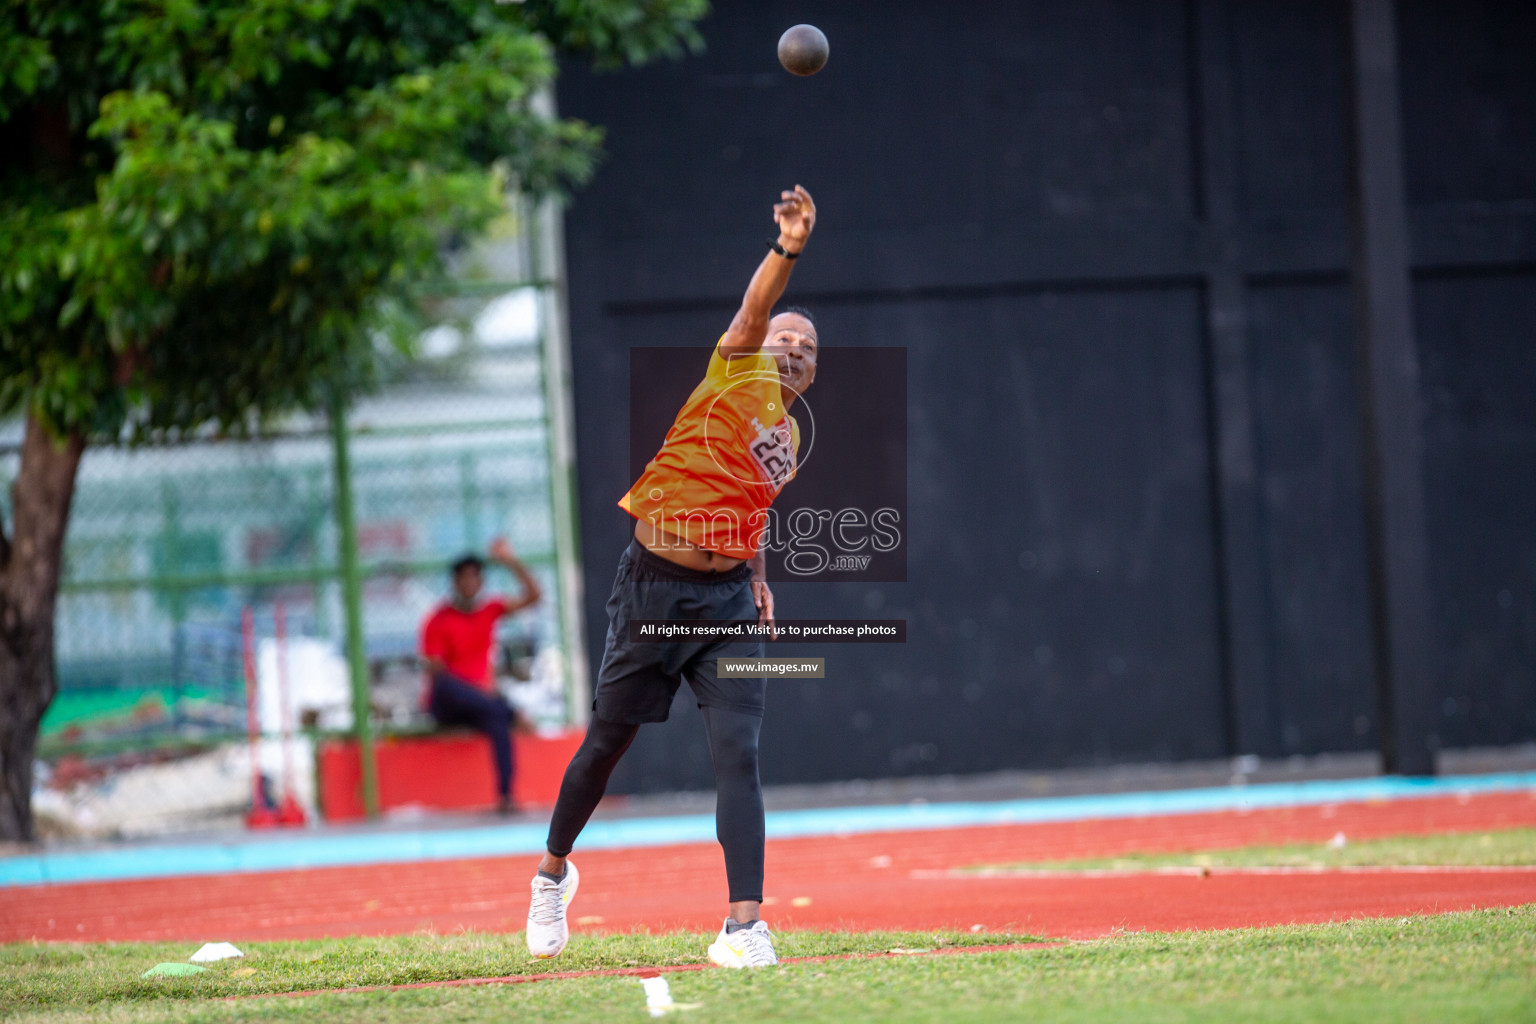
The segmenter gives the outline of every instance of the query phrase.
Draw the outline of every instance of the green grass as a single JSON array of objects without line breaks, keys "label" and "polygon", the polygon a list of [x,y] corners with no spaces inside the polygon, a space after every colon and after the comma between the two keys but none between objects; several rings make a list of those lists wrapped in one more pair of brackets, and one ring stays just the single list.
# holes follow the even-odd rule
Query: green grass
[{"label": "green grass", "polygon": [[1342,848],[1333,849],[1324,844],[1302,844],[1169,853],[1134,853],[1108,858],[978,865],[975,870],[998,869],[1060,870],[1139,870],[1176,867],[1325,867],[1431,865],[1470,866],[1486,865],[1501,866],[1536,865],[1536,829],[1512,829],[1483,833],[1403,836],[1347,842]]},{"label": "green grass", "polygon": [[[676,1017],[689,1024],[717,1021],[903,1022],[1016,1021],[1116,1022],[1536,1021],[1536,905],[1418,918],[1220,932],[1129,935],[1035,951],[812,963],[754,972],[702,971],[667,975],[675,1001],[702,1005]],[[16,1020],[140,1022],[261,1020],[446,1022],[647,1021],[641,987],[634,978],[590,978],[523,985],[434,989],[232,1002],[210,998],[227,993],[538,970],[519,951],[520,936],[462,935],[252,945],[245,964],[256,972],[241,980],[226,966],[193,979],[144,982],[137,975],[157,960],[187,955],[184,945],[0,946],[0,1002]],[[558,963],[563,968],[698,961],[703,935],[579,937]],[[933,948],[933,935],[818,935],[785,933],[780,944],[785,956],[892,947]],[[951,936],[947,942],[998,941],[998,937]]]},{"label": "green grass", "polygon": [[[0,944],[0,1009],[96,1006],[164,997],[207,997],[295,991],[605,968],[707,963],[706,947],[714,934],[616,935],[577,935],[559,961],[536,961],[527,954],[522,934],[464,933],[448,935],[420,934],[384,937],[238,944],[246,957],[211,965],[208,973],[181,979],[143,979],[139,975],[157,963],[184,961],[197,947],[189,943]],[[902,932],[834,933],[796,932],[779,937],[780,956],[804,956],[1031,941],[1034,936]],[[255,972],[244,976],[233,973],[247,967]]]}]

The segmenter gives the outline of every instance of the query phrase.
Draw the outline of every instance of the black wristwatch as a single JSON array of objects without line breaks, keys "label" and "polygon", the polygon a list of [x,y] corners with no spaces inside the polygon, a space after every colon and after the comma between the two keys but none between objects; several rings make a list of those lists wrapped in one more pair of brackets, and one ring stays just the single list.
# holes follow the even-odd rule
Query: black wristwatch
[{"label": "black wristwatch", "polygon": [[775,240],[769,240],[767,243],[768,248],[787,260],[793,260],[797,258],[799,254],[798,252],[791,252],[787,250]]}]

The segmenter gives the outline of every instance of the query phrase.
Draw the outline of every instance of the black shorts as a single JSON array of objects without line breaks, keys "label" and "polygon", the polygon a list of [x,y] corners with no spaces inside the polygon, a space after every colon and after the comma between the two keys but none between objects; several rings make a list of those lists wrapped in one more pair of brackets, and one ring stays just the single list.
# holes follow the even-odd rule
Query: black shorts
[{"label": "black shorts", "polygon": [[718,679],[716,661],[718,657],[763,657],[762,640],[630,642],[630,620],[755,620],[758,614],[750,591],[751,569],[746,563],[726,572],[700,572],[669,563],[633,540],[622,556],[607,609],[609,624],[592,710],[601,719],[616,723],[639,724],[665,721],[681,681],[686,678],[700,706],[717,707],[761,715],[764,711],[766,679]]}]

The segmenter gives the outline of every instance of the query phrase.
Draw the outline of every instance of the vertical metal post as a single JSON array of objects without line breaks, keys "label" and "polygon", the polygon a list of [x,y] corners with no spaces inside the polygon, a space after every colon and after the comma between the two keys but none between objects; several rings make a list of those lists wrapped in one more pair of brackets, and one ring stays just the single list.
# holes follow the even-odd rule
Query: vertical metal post
[{"label": "vertical metal post", "polygon": [[1354,116],[1355,200],[1353,272],[1357,317],[1365,497],[1380,740],[1385,772],[1426,776],[1434,771],[1433,731],[1434,679],[1432,673],[1418,361],[1414,335],[1395,29],[1396,0],[1351,0]]},{"label": "vertical metal post", "polygon": [[1193,102],[1197,117],[1197,193],[1208,240],[1205,306],[1208,388],[1211,415],[1214,516],[1228,755],[1278,755],[1276,714],[1268,600],[1269,575],[1265,559],[1255,429],[1237,194],[1237,133],[1227,0],[1201,0],[1192,7],[1191,57],[1196,79]]},{"label": "vertical metal post", "polygon": [[[172,586],[169,593],[170,608],[173,623],[172,646],[172,725],[178,731],[184,724],[185,677],[186,673],[185,638],[188,607],[188,593],[184,586]],[[179,497],[174,486],[168,479],[162,482],[163,527],[161,544],[165,563],[157,569],[161,579],[183,575],[187,570],[183,564],[184,548],[180,523]]]},{"label": "vertical metal post", "polygon": [[481,499],[478,483],[478,473],[475,454],[470,451],[465,451],[460,454],[459,464],[462,513],[466,541],[465,550],[477,550],[484,543],[480,515]]},{"label": "vertical metal post", "polygon": [[[305,520],[309,547],[308,557],[318,562],[320,555],[321,524],[324,518],[324,501],[322,493],[321,467],[313,464],[305,473],[307,491]],[[314,612],[313,628],[318,636],[330,636],[330,624],[328,620],[326,595],[327,581],[323,576],[315,580],[311,589]]]},{"label": "vertical metal post", "polygon": [[574,458],[574,428],[570,402],[569,347],[565,316],[565,290],[561,214],[557,201],[550,199],[532,207],[525,218],[532,275],[539,282],[541,359],[546,408],[546,428],[549,444],[551,497],[555,538],[560,621],[568,679],[567,696],[569,721],[576,725],[586,724],[590,707],[590,685],[584,633],[583,595]]},{"label": "vertical metal post", "polygon": [[354,733],[359,749],[364,809],[369,818],[379,814],[377,774],[370,714],[369,681],[364,646],[361,601],[361,577],[358,562],[355,516],[353,501],[348,432],[344,405],[339,398],[333,398],[329,413],[332,431],[335,508],[338,530],[338,558],[343,594],[347,652],[354,711]]}]

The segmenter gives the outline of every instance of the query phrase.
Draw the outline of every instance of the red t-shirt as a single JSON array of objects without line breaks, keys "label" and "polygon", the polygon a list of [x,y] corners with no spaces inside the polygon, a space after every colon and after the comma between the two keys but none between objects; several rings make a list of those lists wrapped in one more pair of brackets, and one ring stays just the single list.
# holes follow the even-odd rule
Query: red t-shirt
[{"label": "red t-shirt", "polygon": [[494,689],[494,671],[492,661],[495,627],[499,618],[507,612],[507,605],[502,598],[491,598],[471,611],[463,612],[450,603],[441,604],[426,620],[422,629],[420,650],[423,657],[433,658],[443,663],[448,672],[489,692]]}]

